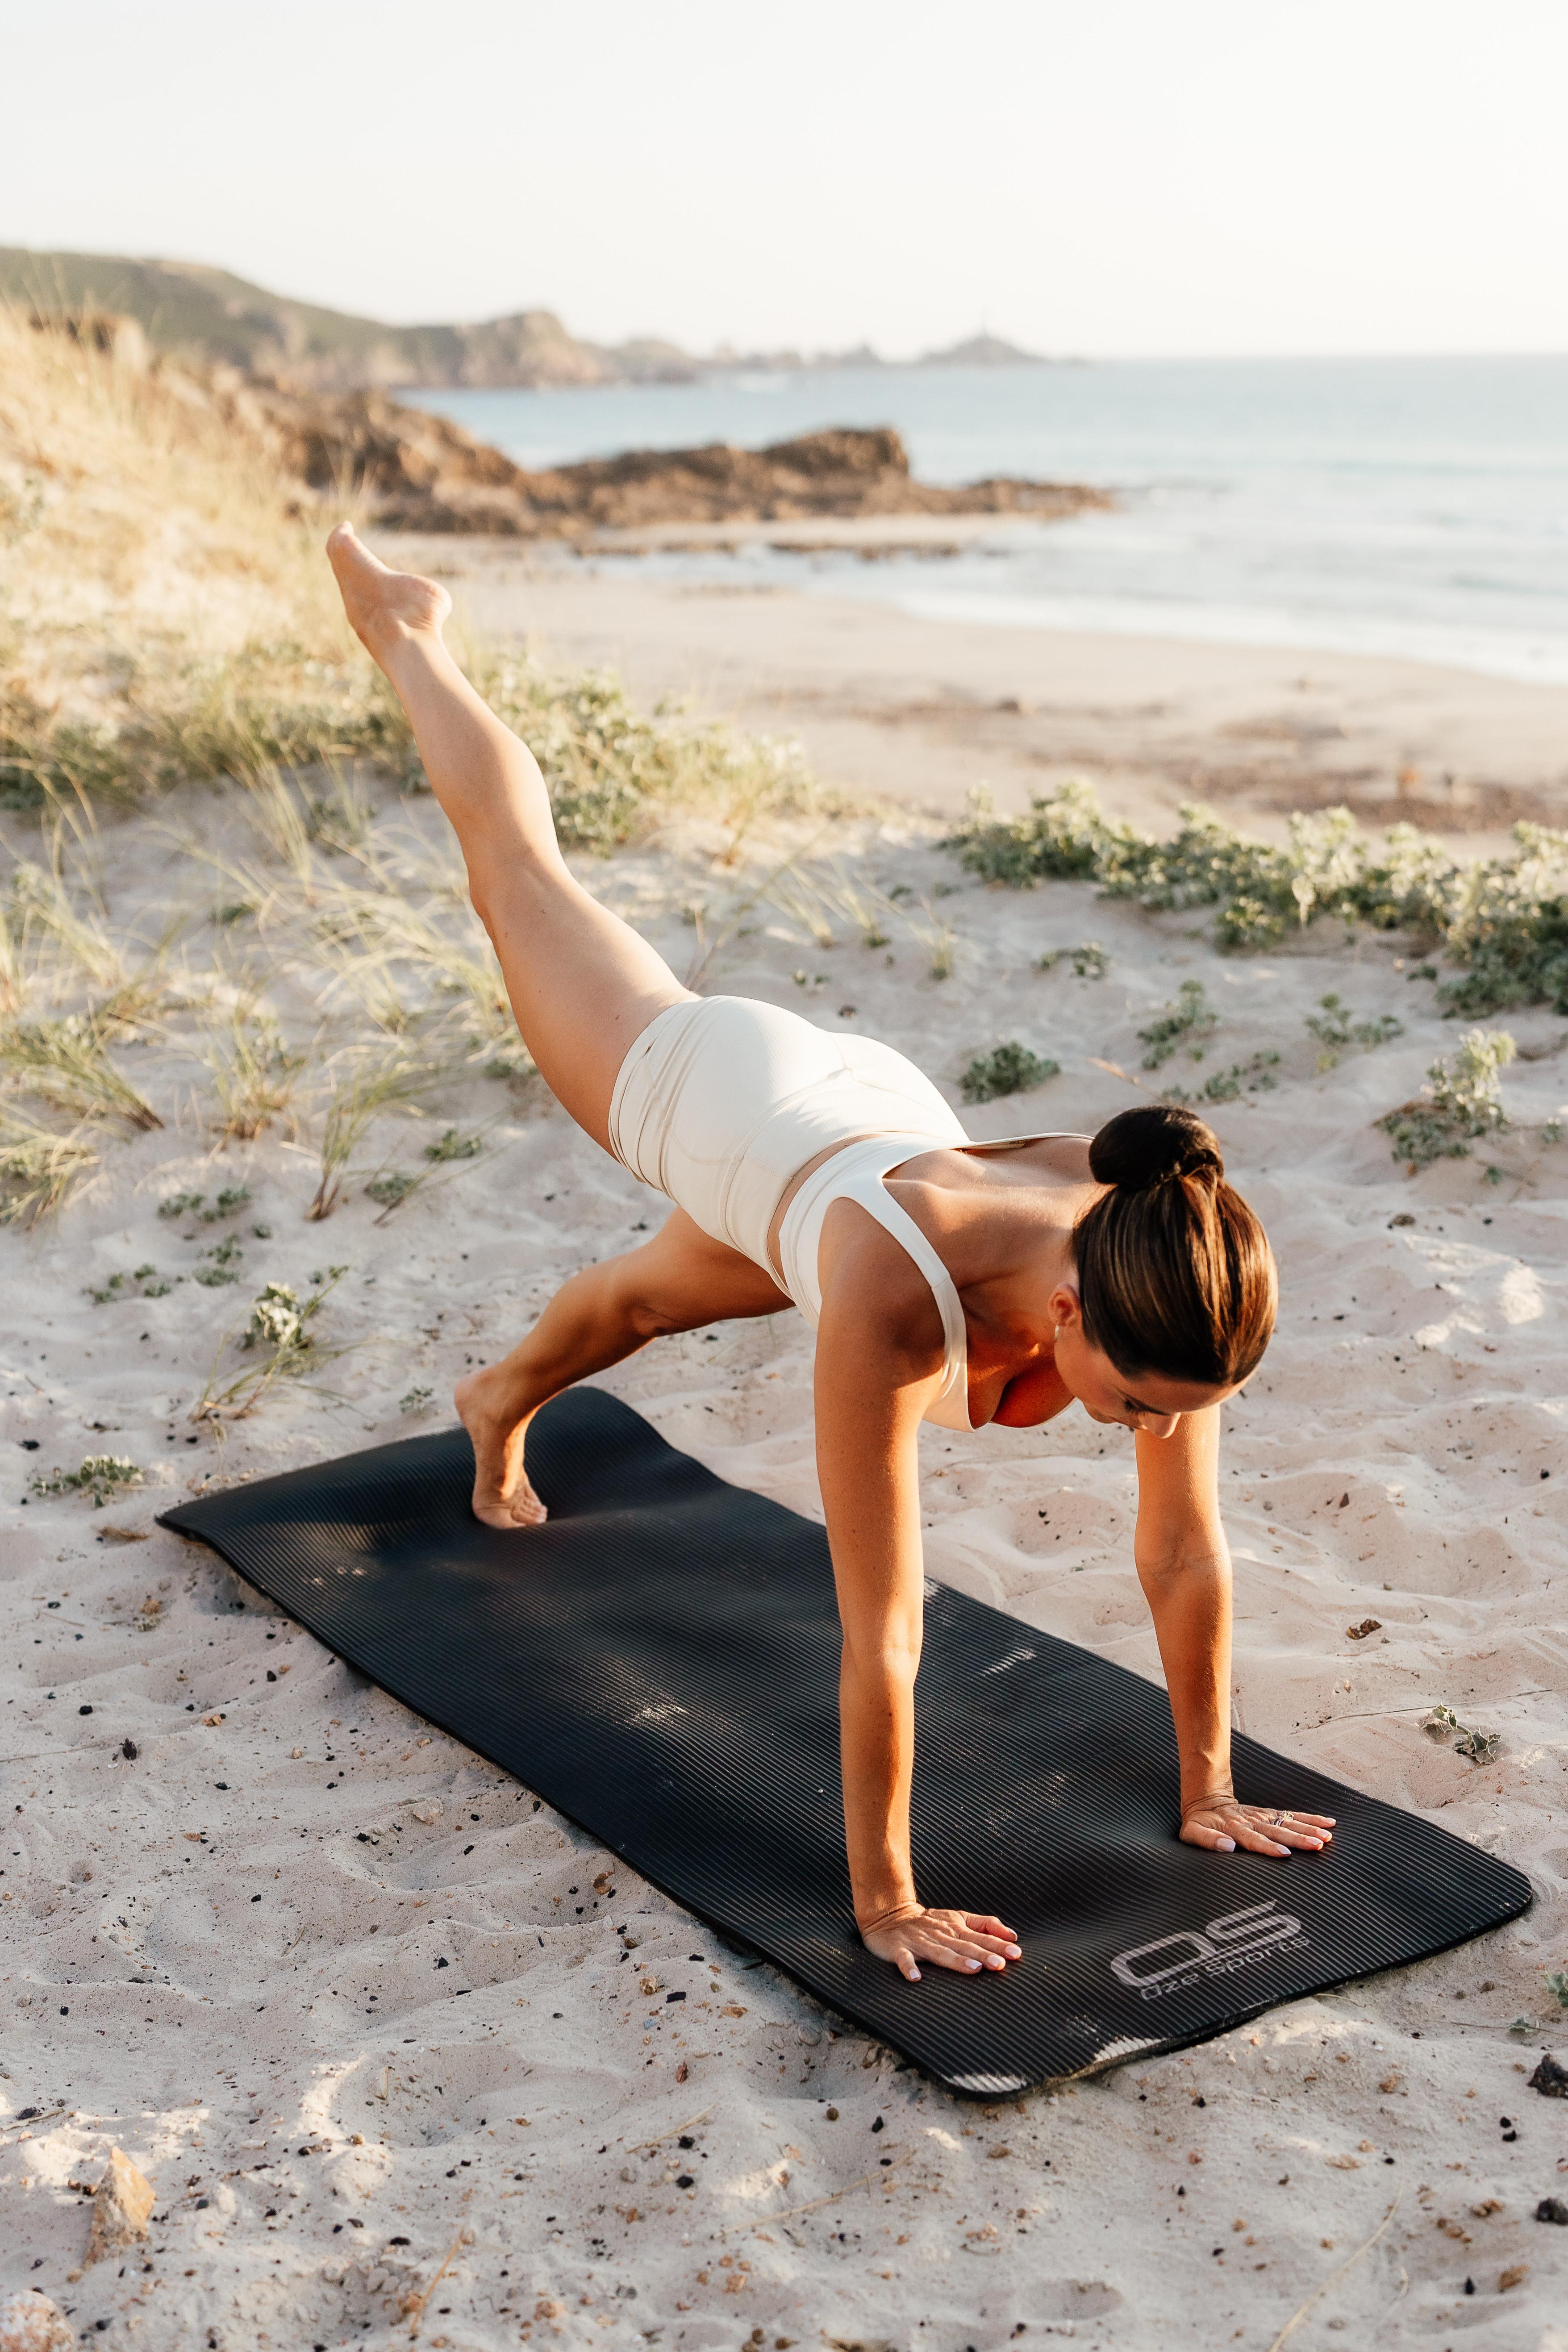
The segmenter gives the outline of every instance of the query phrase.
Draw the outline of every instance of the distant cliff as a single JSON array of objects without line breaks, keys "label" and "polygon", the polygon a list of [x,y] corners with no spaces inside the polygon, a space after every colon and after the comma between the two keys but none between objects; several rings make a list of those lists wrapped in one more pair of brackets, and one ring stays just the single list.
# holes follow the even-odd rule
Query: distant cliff
[{"label": "distant cliff", "polygon": [[694,363],[675,346],[648,339],[604,348],[574,338],[552,312],[535,309],[479,323],[399,327],[279,296],[228,272],[202,264],[0,248],[0,294],[37,316],[67,316],[88,310],[132,317],[153,349],[203,368],[226,364],[249,374],[282,375],[316,391],[399,385],[528,387],[689,378]]},{"label": "distant cliff", "polygon": [[[651,336],[605,346],[574,337],[553,312],[536,308],[485,321],[400,327],[279,296],[226,271],[200,264],[0,247],[0,296],[34,316],[68,317],[89,310],[136,320],[152,348],[203,370],[226,365],[250,375],[276,376],[317,393],[402,387],[546,387],[623,383],[689,381],[711,372],[740,367],[866,366],[882,364],[869,347],[809,358],[795,352],[744,354],[726,350],[702,360]],[[990,365],[1027,363],[1032,356],[987,335],[920,362]]]}]

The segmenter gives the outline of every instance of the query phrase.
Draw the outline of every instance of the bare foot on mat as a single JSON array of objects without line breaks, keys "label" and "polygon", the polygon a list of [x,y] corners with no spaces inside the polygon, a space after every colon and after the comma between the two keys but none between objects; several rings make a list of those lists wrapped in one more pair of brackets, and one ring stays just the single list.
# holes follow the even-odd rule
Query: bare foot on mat
[{"label": "bare foot on mat", "polygon": [[460,1381],[454,1393],[454,1404],[473,1444],[476,1470],[472,1507],[475,1517],[488,1526],[509,1530],[542,1524],[548,1513],[528,1480],[523,1465],[527,1423],[498,1409],[483,1369]]}]

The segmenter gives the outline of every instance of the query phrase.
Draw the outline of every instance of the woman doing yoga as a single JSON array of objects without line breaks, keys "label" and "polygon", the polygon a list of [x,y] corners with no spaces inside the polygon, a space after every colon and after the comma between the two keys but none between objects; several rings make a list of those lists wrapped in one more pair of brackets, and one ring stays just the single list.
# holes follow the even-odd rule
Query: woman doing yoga
[{"label": "woman doing yoga", "polygon": [[1079,1401],[1095,1420],[1133,1431],[1140,1496],[1133,1551],[1166,1675],[1181,1760],[1181,1837],[1203,1847],[1284,1856],[1331,1843],[1331,1821],[1238,1801],[1229,1777],[1230,1565],[1217,1499],[1219,1409],[1260,1361],[1276,1317],[1276,1273],[1262,1226],[1225,1179],[1215,1138],[1191,1112],[1160,1105],[1125,1111],[1090,1137],[1054,1134],[973,1146],[933,1085],[887,1045],[820,1031],[791,1013],[741,998],[698,998],[681,986],[651,946],[581,887],[562,858],[535,759],[484,705],[442,645],[446,590],[383,567],[343,525],[328,543],[351,623],[404,704],[430,782],[459,838],[475,906],[494,942],[520,1030],[548,1087],[587,1135],[676,1204],[652,1241],[566,1282],[515,1350],[461,1382],[455,1403],[474,1444],[476,1516],[520,1536],[545,1517],[523,1467],[528,1423],[551,1396],[664,1335],[796,1306],[817,1328],[815,1381],[817,1461],[843,1633],[840,1716],[847,1844],[856,1917],[865,1945],[914,1981],[924,1961],[963,1971],[1004,1968],[1021,1949],[1001,1918],[922,1905],[910,1871],[910,1806],[923,1580],[916,1433],[922,1419],[956,1428],[1038,1425]]}]

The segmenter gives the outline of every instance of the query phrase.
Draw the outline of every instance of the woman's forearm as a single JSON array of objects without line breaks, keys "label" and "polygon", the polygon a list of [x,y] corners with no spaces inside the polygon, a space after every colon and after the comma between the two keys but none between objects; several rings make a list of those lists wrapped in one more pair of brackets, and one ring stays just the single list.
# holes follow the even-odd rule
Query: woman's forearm
[{"label": "woman's forearm", "polygon": [[862,1662],[846,1640],[840,1675],[841,1762],[847,1855],[856,1916],[861,1930],[917,1901],[910,1860],[909,1825],[914,1742],[913,1693],[917,1659],[877,1652]]},{"label": "woman's forearm", "polygon": [[1171,1704],[1180,1759],[1183,1809],[1202,1797],[1230,1789],[1231,1567],[1224,1547],[1157,1571],[1141,1571],[1141,1580],[1152,1616]]}]

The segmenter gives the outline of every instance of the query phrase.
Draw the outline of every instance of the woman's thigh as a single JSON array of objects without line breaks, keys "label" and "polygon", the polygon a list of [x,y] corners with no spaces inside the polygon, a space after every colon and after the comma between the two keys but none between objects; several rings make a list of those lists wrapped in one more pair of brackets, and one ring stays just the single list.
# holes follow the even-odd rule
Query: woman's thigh
[{"label": "woman's thigh", "polygon": [[513,870],[486,876],[476,894],[496,950],[519,1030],[545,1082],[577,1124],[608,1150],[608,1113],[616,1080],[631,1045],[658,1013],[690,997],[650,943],[584,890],[561,861],[519,858]]}]

